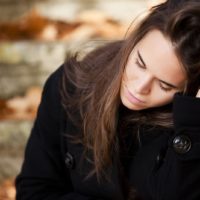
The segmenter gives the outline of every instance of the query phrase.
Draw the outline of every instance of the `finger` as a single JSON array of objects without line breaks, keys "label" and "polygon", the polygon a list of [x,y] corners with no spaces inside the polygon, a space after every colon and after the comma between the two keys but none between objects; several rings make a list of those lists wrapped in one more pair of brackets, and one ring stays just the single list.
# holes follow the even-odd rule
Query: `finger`
[{"label": "finger", "polygon": [[200,98],[200,88],[197,93],[196,97]]}]

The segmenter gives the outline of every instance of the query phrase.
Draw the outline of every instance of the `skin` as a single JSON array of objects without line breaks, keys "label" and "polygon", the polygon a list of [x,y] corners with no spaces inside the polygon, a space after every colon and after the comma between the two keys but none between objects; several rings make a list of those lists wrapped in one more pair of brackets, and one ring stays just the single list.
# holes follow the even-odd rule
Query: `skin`
[{"label": "skin", "polygon": [[196,96],[198,98],[200,98],[200,89],[199,89]]},{"label": "skin", "polygon": [[[182,91],[185,85],[186,81],[186,76],[183,68],[176,55],[172,44],[160,31],[156,30],[152,30],[144,36],[142,40],[137,43],[130,55],[126,66],[124,72],[121,85],[120,94],[121,100],[124,106],[132,110],[141,110],[165,105],[171,102],[175,93]],[[200,94],[196,95],[199,96]]]}]

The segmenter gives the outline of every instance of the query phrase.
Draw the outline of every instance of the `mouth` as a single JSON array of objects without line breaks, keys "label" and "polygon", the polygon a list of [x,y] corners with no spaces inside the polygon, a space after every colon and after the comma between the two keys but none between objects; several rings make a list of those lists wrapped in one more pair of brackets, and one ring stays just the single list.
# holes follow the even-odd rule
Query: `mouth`
[{"label": "mouth", "polygon": [[140,103],[144,104],[146,102],[142,100],[133,95],[128,89],[126,85],[125,86],[125,87],[127,91],[126,94],[127,92],[127,97],[129,100],[130,101],[133,103],[139,103],[142,104]]}]

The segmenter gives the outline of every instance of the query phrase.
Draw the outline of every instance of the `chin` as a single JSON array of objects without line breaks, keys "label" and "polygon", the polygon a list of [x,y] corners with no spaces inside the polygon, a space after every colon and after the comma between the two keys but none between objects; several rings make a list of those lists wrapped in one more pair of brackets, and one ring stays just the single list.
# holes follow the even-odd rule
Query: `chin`
[{"label": "chin", "polygon": [[123,99],[122,100],[122,104],[127,108],[130,110],[138,111],[143,110],[148,108],[144,106],[134,105],[130,103],[130,102]]}]

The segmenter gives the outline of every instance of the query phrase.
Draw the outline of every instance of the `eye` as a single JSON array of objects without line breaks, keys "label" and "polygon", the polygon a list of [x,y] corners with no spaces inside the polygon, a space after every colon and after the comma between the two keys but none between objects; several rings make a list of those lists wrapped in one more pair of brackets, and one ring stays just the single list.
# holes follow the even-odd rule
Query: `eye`
[{"label": "eye", "polygon": [[173,90],[172,89],[172,87],[166,86],[165,86],[161,83],[159,81],[159,85],[162,90],[166,92]]},{"label": "eye", "polygon": [[142,64],[140,62],[137,58],[135,61],[135,62],[138,67],[142,69],[146,69],[146,67]]}]

